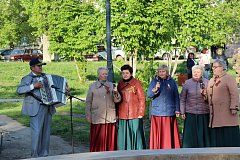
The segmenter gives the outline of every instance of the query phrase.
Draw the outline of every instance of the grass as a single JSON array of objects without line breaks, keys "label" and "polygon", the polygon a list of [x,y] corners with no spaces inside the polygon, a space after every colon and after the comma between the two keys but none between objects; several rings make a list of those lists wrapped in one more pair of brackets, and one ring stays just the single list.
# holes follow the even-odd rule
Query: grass
[{"label": "grass", "polygon": [[0,115],[6,115],[16,120],[22,124],[26,126],[29,126],[29,117],[27,116],[22,116],[21,111],[21,104],[19,103],[0,103]]},{"label": "grass", "polygon": [[[72,94],[78,97],[85,97],[90,84],[97,79],[97,68],[101,66],[106,66],[106,61],[102,61],[98,62],[87,62],[87,79],[88,79],[85,83],[81,83],[78,78],[77,73],[74,62],[55,62],[49,63],[43,68],[45,73],[52,74],[60,75],[66,77],[66,78],[71,89]],[[21,78],[30,72],[28,63],[18,62],[0,62],[0,72],[2,76],[0,76],[0,99],[7,98],[5,99],[16,98],[23,98],[16,94],[16,89],[21,80]],[[85,104],[81,102],[73,102],[73,111],[74,115],[73,118],[74,138],[74,142],[76,145],[81,143],[88,146],[89,140],[89,132],[90,128],[89,124],[85,119]],[[52,127],[52,134],[61,136],[70,142],[71,133],[69,112],[70,108],[69,104],[65,105],[67,106],[57,108],[57,113],[53,116]],[[16,120],[24,125],[29,127],[29,116],[22,116],[21,111],[21,107],[22,103],[0,103],[0,115],[6,115]],[[118,80],[120,79],[120,73],[115,67],[115,79]],[[120,62],[114,61],[114,63],[118,68],[122,66],[124,62]]]},{"label": "grass", "polygon": [[[73,112],[74,114],[73,119],[74,137],[74,141],[76,145],[81,143],[87,145],[88,145],[89,141],[89,124],[85,119],[84,113],[85,109],[85,104],[80,102],[74,102],[73,105]],[[70,129],[71,122],[69,112],[70,108],[69,104],[65,106],[57,108],[57,112],[53,117],[52,126],[52,130],[51,130],[53,135],[58,135],[70,142],[71,132],[71,127]],[[0,103],[0,115],[6,115],[26,126],[29,127],[29,123],[30,119],[29,116],[22,116],[21,111],[21,109],[22,103],[16,102],[18,103]]]},{"label": "grass", "polygon": [[[97,76],[97,68],[101,66],[106,66],[106,61],[99,62],[87,62],[87,67],[86,74],[88,79],[85,83],[81,83],[78,78],[74,62],[56,62],[48,63],[44,68],[44,72],[50,74],[55,74],[63,76],[67,78],[70,87],[73,95],[80,97],[85,97],[89,86],[92,82],[96,80]],[[28,63],[16,62],[0,62],[0,72],[2,76],[0,76],[0,98],[21,98],[16,93],[16,89],[22,77],[30,72]],[[73,102],[73,111],[74,141],[75,145],[81,144],[85,145],[89,145],[89,133],[90,127],[88,123],[85,118],[85,104],[81,102]],[[70,108],[69,103],[65,106],[57,108],[57,113],[53,116],[52,129],[52,134],[61,136],[70,142],[71,133],[69,112]],[[0,103],[0,114],[9,116],[26,126],[29,126],[29,116],[21,116],[21,103]],[[150,123],[148,115],[148,107],[144,118],[145,132],[146,138],[149,143],[149,137]],[[183,73],[186,67],[186,63],[180,63],[177,68],[177,72]],[[178,117],[179,129],[181,134],[183,130],[183,120]],[[115,69],[115,79],[117,82],[120,78],[120,72]],[[124,62],[118,62],[114,61],[114,63],[118,68],[124,64]],[[138,67],[143,70],[145,69],[142,62]],[[235,71],[230,69],[229,73],[235,76]],[[179,87],[179,91],[181,91],[181,87]]]},{"label": "grass", "polygon": [[[97,68],[101,66],[106,66],[106,61],[100,62],[93,62],[95,63],[87,62],[87,75],[88,79],[85,83],[81,83],[78,78],[74,62],[56,62],[48,63],[44,68],[44,72],[50,74],[55,74],[63,76],[68,80],[69,85],[71,89],[72,94],[78,97],[85,97],[89,86],[97,77]],[[21,78],[30,72],[28,63],[14,62],[0,62],[0,72],[2,76],[0,76],[0,98],[23,98],[16,94],[16,89],[21,80]],[[87,145],[89,142],[89,123],[85,119],[84,113],[85,111],[85,104],[80,102],[73,102],[73,110],[74,116],[73,120],[74,130],[74,138],[75,144],[79,144],[80,142]],[[71,135],[70,126],[70,119],[69,112],[70,108],[69,104],[65,106],[57,108],[57,114],[53,116],[52,129],[52,134],[59,135],[65,139],[70,140]],[[24,125],[29,127],[29,116],[21,116],[21,103],[0,103],[0,114],[8,116],[18,121]],[[120,61],[115,63],[119,66],[122,65]],[[82,115],[80,117],[75,115]]]},{"label": "grass", "polygon": [[[45,73],[52,74],[60,75],[67,78],[65,79],[67,79],[72,92],[72,94],[76,95],[80,97],[85,97],[86,95],[87,90],[89,86],[93,81],[97,79],[97,68],[101,66],[106,66],[106,62],[105,61],[102,61],[98,62],[88,62],[87,65],[87,77],[88,79],[85,83],[81,83],[78,78],[77,73],[75,66],[75,63],[71,62],[56,62],[48,63],[43,69]],[[16,94],[16,90],[17,86],[20,82],[22,77],[28,74],[30,71],[28,63],[18,62],[0,62],[0,72],[2,76],[0,76],[0,98],[18,98],[20,97]],[[120,62],[115,62],[115,64],[119,67],[123,64]],[[117,78],[119,79],[119,72],[116,77]]]}]

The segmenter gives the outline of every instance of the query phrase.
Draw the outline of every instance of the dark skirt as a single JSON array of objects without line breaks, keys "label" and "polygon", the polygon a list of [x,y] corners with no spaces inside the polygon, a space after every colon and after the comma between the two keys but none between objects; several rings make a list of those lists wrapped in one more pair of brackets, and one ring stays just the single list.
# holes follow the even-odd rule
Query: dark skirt
[{"label": "dark skirt", "polygon": [[177,121],[175,116],[170,117],[156,116],[152,116],[151,119],[150,139],[150,149],[163,149],[180,148],[180,138],[179,134]]},{"label": "dark skirt", "polygon": [[146,149],[146,145],[144,132],[143,125],[143,120],[141,117],[140,119],[136,119],[126,120],[121,119],[119,120],[118,139],[118,149],[121,150],[137,150]]},{"label": "dark skirt", "polygon": [[211,146],[214,147],[240,147],[240,135],[239,126],[229,126],[227,127],[222,127],[212,128],[211,131]]},{"label": "dark skirt", "polygon": [[183,148],[195,148],[210,147],[210,128],[208,127],[209,121],[209,114],[196,114],[186,113],[186,118],[184,122],[183,141]]},{"label": "dark skirt", "polygon": [[117,136],[116,127],[116,123],[109,123],[105,124],[91,124],[90,133],[90,152],[108,151],[112,151],[117,149]]}]

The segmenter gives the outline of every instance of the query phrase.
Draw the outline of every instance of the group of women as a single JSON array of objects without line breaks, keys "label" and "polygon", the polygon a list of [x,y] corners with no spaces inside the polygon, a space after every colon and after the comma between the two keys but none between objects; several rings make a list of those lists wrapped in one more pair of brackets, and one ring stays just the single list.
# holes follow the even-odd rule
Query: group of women
[{"label": "group of women", "polygon": [[[151,100],[151,106],[149,110],[151,117],[151,121],[149,149],[165,149],[185,147],[187,148],[206,147],[236,147],[240,146],[240,137],[237,110],[239,109],[239,95],[236,82],[231,76],[226,73],[226,66],[224,62],[220,60],[215,60],[212,66],[213,76],[210,80],[203,78],[203,68],[198,65],[192,66],[192,78],[188,79],[184,84],[180,96],[178,92],[178,87],[174,79],[170,77],[167,65],[162,65],[157,69],[157,73],[151,82],[147,90],[147,95]],[[146,144],[143,123],[143,118],[146,106],[145,102],[146,100],[144,91],[140,81],[136,79],[132,76],[133,71],[132,67],[128,65],[121,66],[122,77],[116,88],[111,82],[107,81],[108,69],[103,67],[98,69],[98,80],[91,85],[89,89],[86,101],[86,116],[91,125],[90,134],[90,152],[120,150],[135,150],[146,149]],[[184,119],[184,126],[182,144],[180,142],[177,120],[178,115]]]}]

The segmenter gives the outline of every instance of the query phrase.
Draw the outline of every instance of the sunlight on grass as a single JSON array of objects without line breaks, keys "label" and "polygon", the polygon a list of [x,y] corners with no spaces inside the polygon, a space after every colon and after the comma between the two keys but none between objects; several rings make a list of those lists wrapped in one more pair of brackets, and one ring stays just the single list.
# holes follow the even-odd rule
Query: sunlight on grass
[{"label": "sunlight on grass", "polygon": [[[80,83],[76,72],[75,63],[71,62],[56,62],[48,63],[44,68],[44,72],[50,74],[54,74],[63,76],[67,78],[69,85],[71,89],[71,93],[75,96],[85,98],[89,86],[92,82],[96,80],[97,76],[97,68],[101,66],[106,66],[106,61],[99,62],[87,62],[87,78],[88,80],[84,83]],[[0,76],[0,98],[24,98],[16,94],[16,89],[22,77],[30,72],[28,63],[16,62],[0,62],[0,73],[4,76]],[[87,145],[89,144],[89,136],[90,124],[86,121],[85,116],[85,103],[77,101],[73,101],[73,114],[74,142],[76,146],[81,143]],[[52,128],[52,134],[60,136],[70,142],[71,132],[70,110],[69,99],[66,106],[58,107],[57,112],[53,117]],[[22,103],[18,102],[19,103],[0,103],[0,114],[8,116],[18,121],[26,126],[29,126],[29,117],[21,115],[21,107]],[[144,118],[146,138],[149,142],[149,137],[150,123],[148,115],[148,107],[147,105],[146,115]],[[186,63],[180,63],[178,66],[177,72],[181,73],[185,72]],[[178,118],[179,130],[181,134],[183,130],[183,120],[180,118]],[[116,69],[114,69],[115,73],[115,80],[118,81],[121,76],[120,72]],[[138,64],[139,71],[145,70],[144,64],[149,62],[142,62]],[[125,62],[118,62],[114,61],[114,63],[119,69]],[[235,76],[236,74],[234,70],[230,70],[228,71],[231,75]],[[179,92],[181,92],[181,87],[179,87]]]},{"label": "sunlight on grass", "polygon": [[[86,120],[84,115],[83,115],[85,111],[84,104],[85,103],[74,102],[73,105],[73,111],[74,117],[73,115],[74,136],[74,142],[77,144],[81,143],[86,144],[88,145],[89,141],[89,133],[90,127],[89,129],[89,124]],[[53,135],[58,135],[67,140],[69,140],[71,135],[70,120],[70,115],[69,113],[70,107],[68,103],[66,106],[59,107],[57,108],[57,112],[53,117],[52,125],[52,129],[51,131]],[[0,115],[6,115],[26,126],[29,127],[29,120],[30,120],[29,116],[25,116],[21,114],[22,103],[18,102],[16,103],[0,103]]]},{"label": "sunlight on grass", "polygon": [[[85,83],[81,83],[78,78],[77,73],[74,62],[57,62],[47,63],[47,65],[43,67],[44,72],[48,74],[54,74],[62,76],[66,78],[68,82],[71,89],[71,93],[79,97],[84,97],[86,96],[89,85],[95,80],[96,80],[97,74],[97,68],[101,66],[106,66],[106,61],[102,61],[98,62],[87,62],[87,77],[91,77]],[[20,82],[22,77],[30,73],[29,64],[26,62],[0,62],[0,72],[2,76],[0,76],[0,98],[21,98],[23,97],[17,95],[16,90],[16,89]],[[122,62],[117,62],[117,61],[113,63],[119,67],[122,65]],[[119,71],[116,71],[116,75],[119,75]]]}]

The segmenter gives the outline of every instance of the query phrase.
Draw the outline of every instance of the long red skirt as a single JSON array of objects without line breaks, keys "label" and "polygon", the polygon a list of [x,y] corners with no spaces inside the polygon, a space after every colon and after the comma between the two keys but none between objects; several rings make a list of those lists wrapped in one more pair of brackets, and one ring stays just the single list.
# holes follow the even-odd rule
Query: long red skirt
[{"label": "long red skirt", "polygon": [[178,126],[177,122],[176,117],[170,117],[156,116],[152,116],[151,119],[150,141],[150,149],[163,149],[180,148],[180,139],[178,130]]},{"label": "long red skirt", "polygon": [[91,124],[90,133],[90,152],[108,151],[112,151],[117,149],[117,136],[116,127],[116,123],[109,123],[105,124]]}]

